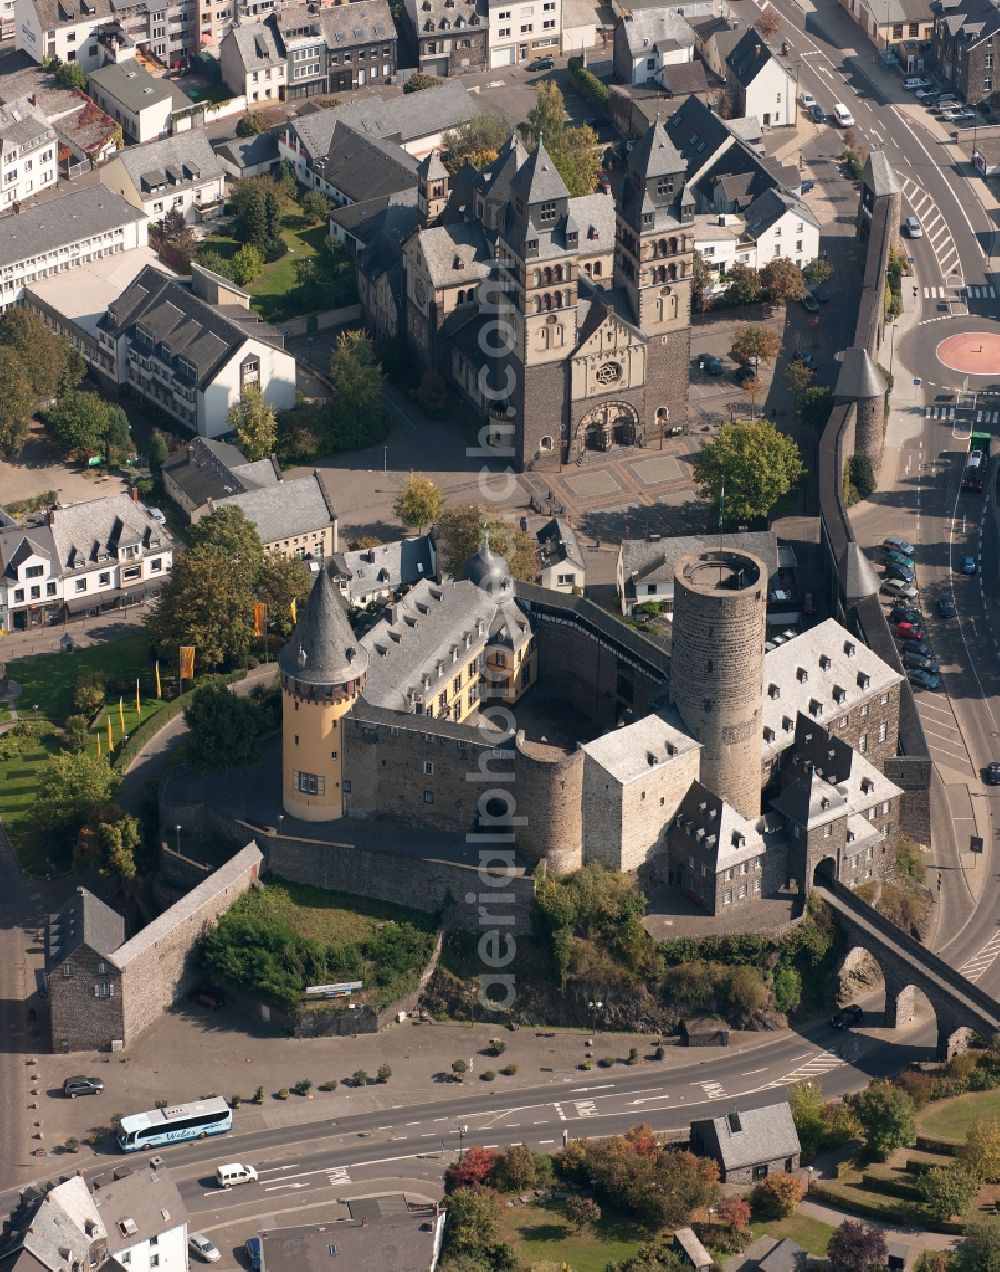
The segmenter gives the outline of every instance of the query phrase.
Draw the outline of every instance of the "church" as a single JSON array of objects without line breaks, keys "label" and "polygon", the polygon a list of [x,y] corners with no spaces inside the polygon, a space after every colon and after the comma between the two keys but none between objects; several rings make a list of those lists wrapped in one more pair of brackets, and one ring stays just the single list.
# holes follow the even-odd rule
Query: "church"
[{"label": "church", "polygon": [[[419,367],[439,373],[485,420],[480,439],[519,470],[580,462],[587,455],[652,444],[687,418],[695,200],[685,181],[685,163],[658,121],[630,151],[618,203],[609,192],[572,197],[543,144],[529,154],[515,135],[491,164],[480,171],[468,164],[452,177],[434,151],[418,167],[417,227],[395,247],[384,235],[359,261],[359,287],[366,321],[378,330],[386,299],[378,290],[390,287],[398,295],[398,331]],[[399,252],[398,271],[385,254]]]}]

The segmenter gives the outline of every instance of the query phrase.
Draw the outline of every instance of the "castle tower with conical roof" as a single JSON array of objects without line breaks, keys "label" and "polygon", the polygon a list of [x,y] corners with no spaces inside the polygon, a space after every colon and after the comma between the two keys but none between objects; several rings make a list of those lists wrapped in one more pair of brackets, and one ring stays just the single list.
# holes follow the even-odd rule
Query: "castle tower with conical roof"
[{"label": "castle tower with conical roof", "polygon": [[289,815],[307,821],[329,821],[343,815],[343,720],[364,688],[369,653],[355,639],[342,604],[326,569],[322,569],[291,637],[277,659],[282,682],[283,736],[282,806]]}]

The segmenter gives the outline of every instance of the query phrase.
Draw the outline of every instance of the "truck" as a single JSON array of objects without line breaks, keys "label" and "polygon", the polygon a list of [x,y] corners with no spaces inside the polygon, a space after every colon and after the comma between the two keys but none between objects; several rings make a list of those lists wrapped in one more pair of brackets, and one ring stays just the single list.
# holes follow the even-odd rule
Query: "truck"
[{"label": "truck", "polygon": [[971,491],[982,492],[989,463],[992,433],[971,432],[969,442],[969,447],[962,478],[962,488]]}]

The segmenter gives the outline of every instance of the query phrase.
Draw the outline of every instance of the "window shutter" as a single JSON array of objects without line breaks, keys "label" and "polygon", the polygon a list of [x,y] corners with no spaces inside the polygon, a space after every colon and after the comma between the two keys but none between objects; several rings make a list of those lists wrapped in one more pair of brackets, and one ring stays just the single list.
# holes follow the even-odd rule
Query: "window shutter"
[{"label": "window shutter", "polygon": [[93,993],[95,997],[99,997],[100,992],[100,988],[99,984],[94,984],[93,989]]},{"label": "window shutter", "polygon": [[111,982],[108,987],[108,993],[110,997],[115,997],[115,983]]}]

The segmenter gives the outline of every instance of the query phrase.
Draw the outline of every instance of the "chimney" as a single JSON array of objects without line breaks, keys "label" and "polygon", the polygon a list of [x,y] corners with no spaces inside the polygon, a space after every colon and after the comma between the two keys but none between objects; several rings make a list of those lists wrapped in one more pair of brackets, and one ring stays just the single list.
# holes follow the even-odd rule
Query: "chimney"
[{"label": "chimney", "polygon": [[53,507],[49,509],[47,515],[47,524],[52,527],[55,523],[55,515],[56,509]]},{"label": "chimney", "polygon": [[139,500],[139,493],[137,485],[133,485],[130,489],[130,494],[133,502],[138,504]]}]

